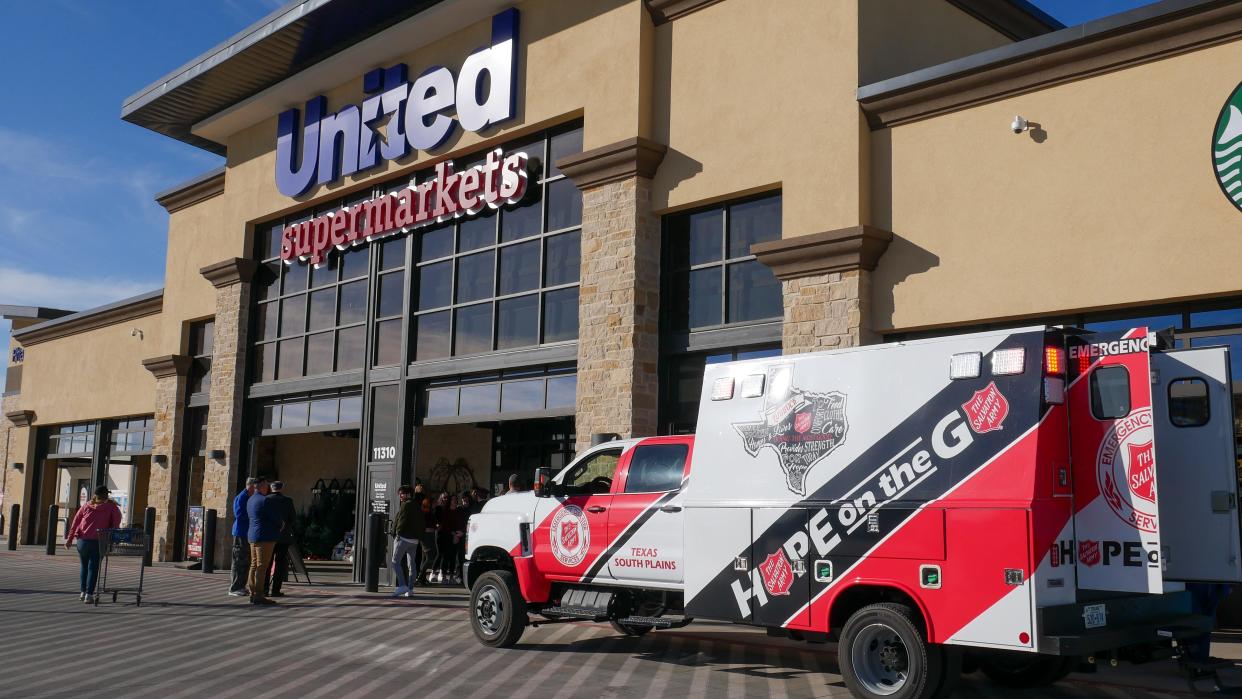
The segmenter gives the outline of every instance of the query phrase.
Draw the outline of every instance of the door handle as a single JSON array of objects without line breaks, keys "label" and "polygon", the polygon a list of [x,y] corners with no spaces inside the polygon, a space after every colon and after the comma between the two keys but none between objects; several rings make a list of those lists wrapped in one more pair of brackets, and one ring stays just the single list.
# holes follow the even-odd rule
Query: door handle
[{"label": "door handle", "polygon": [[678,505],[666,505],[659,508],[661,512],[670,513],[676,513],[682,511],[682,507]]},{"label": "door handle", "polygon": [[588,507],[587,511],[591,513],[600,513],[605,512],[607,508],[602,506],[594,505]]}]

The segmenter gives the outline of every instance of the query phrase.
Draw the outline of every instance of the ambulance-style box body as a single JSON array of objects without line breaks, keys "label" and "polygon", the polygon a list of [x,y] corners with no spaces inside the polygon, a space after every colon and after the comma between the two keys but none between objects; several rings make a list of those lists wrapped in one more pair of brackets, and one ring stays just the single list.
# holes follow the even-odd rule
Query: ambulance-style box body
[{"label": "ambulance-style box body", "polygon": [[1229,356],[1226,347],[1177,349],[1174,339],[1139,327],[1109,334],[1040,326],[707,366],[695,435],[622,440],[593,447],[556,475],[544,473],[537,492],[500,497],[470,521],[467,579],[471,585],[476,635],[489,645],[507,645],[520,636],[529,609],[551,620],[606,620],[630,635],[706,618],[761,626],[805,640],[837,639],[846,684],[859,696],[942,696],[951,687],[963,654],[973,655],[990,675],[1025,687],[1057,680],[1086,655],[1143,658],[1153,646],[1207,629],[1210,619],[1192,614],[1187,582],[1242,582]]}]

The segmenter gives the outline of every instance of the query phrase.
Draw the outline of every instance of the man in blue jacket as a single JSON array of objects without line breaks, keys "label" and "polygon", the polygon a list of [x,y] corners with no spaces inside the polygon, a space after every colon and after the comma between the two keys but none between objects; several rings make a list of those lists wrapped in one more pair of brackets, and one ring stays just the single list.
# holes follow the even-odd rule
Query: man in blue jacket
[{"label": "man in blue jacket", "polygon": [[277,503],[268,499],[270,487],[265,479],[260,479],[254,494],[250,496],[246,503],[249,526],[247,537],[250,545],[250,566],[248,580],[248,588],[251,605],[269,605],[277,603],[265,595],[267,575],[271,565],[274,548],[283,527],[281,512]]},{"label": "man in blue jacket", "polygon": [[248,478],[244,489],[238,493],[233,502],[233,515],[234,519],[231,532],[233,539],[231,567],[231,580],[229,596],[247,596],[247,578],[250,565],[250,547],[247,539],[249,524],[246,506],[249,498],[255,491],[259,478]]}]

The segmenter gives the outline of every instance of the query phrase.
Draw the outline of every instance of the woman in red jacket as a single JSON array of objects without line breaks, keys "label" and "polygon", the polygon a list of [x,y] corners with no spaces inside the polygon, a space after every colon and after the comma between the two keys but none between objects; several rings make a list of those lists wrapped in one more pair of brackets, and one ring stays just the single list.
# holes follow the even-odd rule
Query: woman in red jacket
[{"label": "woman in red jacket", "polygon": [[79,599],[89,604],[93,601],[99,570],[101,555],[99,536],[100,529],[119,528],[122,517],[121,512],[116,503],[110,500],[110,490],[105,486],[99,486],[95,490],[90,502],[79,509],[75,515],[65,538],[65,548],[71,548],[76,540],[80,563],[80,595]]}]

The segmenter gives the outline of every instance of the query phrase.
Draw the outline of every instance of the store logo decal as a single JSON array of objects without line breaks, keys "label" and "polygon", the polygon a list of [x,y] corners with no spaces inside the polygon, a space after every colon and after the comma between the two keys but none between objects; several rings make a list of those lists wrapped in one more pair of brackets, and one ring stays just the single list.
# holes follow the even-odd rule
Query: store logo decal
[{"label": "store logo decal", "polygon": [[[445,143],[458,125],[473,133],[515,117],[519,12],[512,7],[492,17],[492,43],[467,57],[456,74],[443,65],[429,68],[410,84],[405,64],[372,70],[363,76],[363,91],[367,96],[361,106],[349,104],[336,113],[328,114],[326,97],[319,95],[306,102],[303,125],[298,127],[300,112],[295,107],[278,115],[275,176],[278,189],[284,196],[297,197],[309,190],[313,184],[324,184],[380,166],[384,161],[405,157],[412,150],[431,150]],[[456,119],[448,115],[449,110],[456,111]]]},{"label": "store logo decal", "polygon": [[1222,190],[1236,208],[1242,210],[1242,83],[1231,94],[1219,114],[1214,131],[1212,146],[1214,174]]}]

